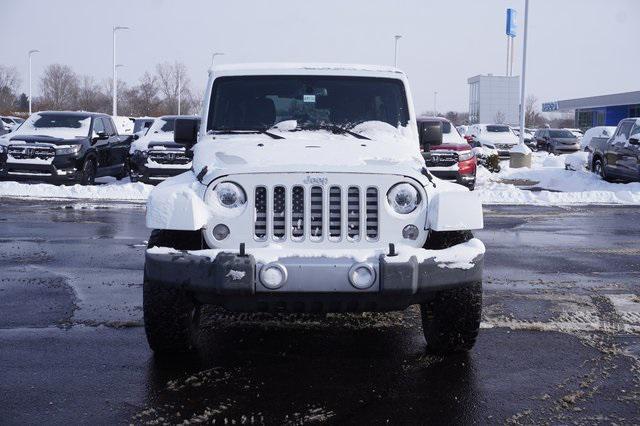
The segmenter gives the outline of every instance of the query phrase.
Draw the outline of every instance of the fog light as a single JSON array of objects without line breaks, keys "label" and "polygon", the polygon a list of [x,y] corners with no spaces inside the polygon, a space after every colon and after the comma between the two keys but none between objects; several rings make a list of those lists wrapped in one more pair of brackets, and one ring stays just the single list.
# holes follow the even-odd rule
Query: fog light
[{"label": "fog light", "polygon": [[412,240],[416,240],[418,238],[419,234],[419,229],[414,225],[408,225],[406,226],[405,226],[402,232],[402,234],[403,238]]},{"label": "fog light", "polygon": [[275,289],[279,288],[283,286],[287,279],[287,270],[282,264],[278,263],[269,263],[271,264],[264,265],[261,270],[259,276],[260,280],[264,286],[270,289]]},{"label": "fog light", "polygon": [[360,263],[352,266],[349,271],[349,279],[351,283],[355,288],[360,289],[366,289],[372,286],[375,280],[376,275],[375,270],[371,265],[364,263]]},{"label": "fog light", "polygon": [[214,238],[219,241],[223,240],[229,236],[230,232],[229,227],[223,224],[218,224],[213,228],[213,232],[212,233]]}]

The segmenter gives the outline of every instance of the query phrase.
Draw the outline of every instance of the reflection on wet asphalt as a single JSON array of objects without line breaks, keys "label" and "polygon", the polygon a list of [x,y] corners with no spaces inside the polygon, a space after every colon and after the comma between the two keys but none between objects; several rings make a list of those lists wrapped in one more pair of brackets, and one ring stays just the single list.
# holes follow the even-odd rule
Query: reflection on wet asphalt
[{"label": "reflection on wet asphalt", "polygon": [[161,423],[202,422],[222,424],[393,423],[479,424],[508,423],[604,423],[633,424],[639,422],[640,297],[636,286],[640,279],[640,211],[634,207],[582,207],[562,208],[495,206],[485,208],[486,229],[477,233],[487,246],[483,327],[476,347],[469,355],[444,358],[427,355],[416,309],[387,314],[308,316],[231,315],[208,307],[197,337],[198,353],[187,359],[155,359],[146,344],[142,325],[141,288],[144,242],[148,237],[142,209],[132,205],[108,206],[3,200],[0,210],[0,354],[0,416],[3,424],[45,423]]}]

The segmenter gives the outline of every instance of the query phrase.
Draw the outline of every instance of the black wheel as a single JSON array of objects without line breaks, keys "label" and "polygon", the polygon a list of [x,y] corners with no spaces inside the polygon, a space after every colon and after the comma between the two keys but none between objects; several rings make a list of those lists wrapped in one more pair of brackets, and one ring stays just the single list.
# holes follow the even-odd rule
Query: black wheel
[{"label": "black wheel", "polygon": [[553,154],[554,152],[553,148],[552,148],[551,144],[547,143],[546,146],[546,150],[549,154]]},{"label": "black wheel", "polygon": [[95,185],[96,170],[96,166],[95,161],[91,159],[87,159],[83,164],[82,169],[79,174],[78,181],[81,185]]},{"label": "black wheel", "polygon": [[593,161],[592,171],[602,177],[603,180],[608,181],[609,181],[609,178],[607,174],[604,161],[599,157],[598,157]]},{"label": "black wheel", "polygon": [[464,287],[438,291],[433,299],[421,305],[421,313],[423,330],[427,345],[427,349],[430,353],[441,354],[448,354],[469,351],[474,346],[478,333],[481,319],[482,303],[482,283],[478,282]]},{"label": "black wheel", "polygon": [[[432,353],[445,354],[468,351],[474,346],[480,325],[482,306],[482,282],[474,282],[464,287],[438,291],[431,300],[421,305],[421,313],[423,330],[427,345],[427,350]],[[441,250],[472,240],[473,236],[472,231],[452,231],[448,232],[431,232],[423,248]]]},{"label": "black wheel", "polygon": [[115,177],[117,180],[121,180],[125,178],[130,175],[130,166],[128,161],[125,161],[125,162],[122,169]]},{"label": "black wheel", "polygon": [[[192,347],[192,331],[199,308],[188,291],[178,285],[158,282],[147,279],[146,272],[143,287],[143,307],[145,330],[149,345],[154,352],[159,355],[183,354],[190,351]],[[201,237],[200,232],[189,232],[154,230],[149,239],[148,247],[160,246],[167,247],[172,247],[180,250],[201,248]]]}]

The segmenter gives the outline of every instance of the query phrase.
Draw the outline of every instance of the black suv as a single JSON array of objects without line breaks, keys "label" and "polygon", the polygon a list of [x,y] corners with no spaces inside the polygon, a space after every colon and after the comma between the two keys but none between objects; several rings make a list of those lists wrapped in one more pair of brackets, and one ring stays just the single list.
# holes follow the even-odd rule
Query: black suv
[{"label": "black suv", "polygon": [[128,175],[127,155],[133,137],[119,135],[110,116],[105,114],[85,112],[39,112],[30,116],[18,130],[0,139],[0,151],[4,151],[0,161],[0,176],[6,179],[17,180],[42,180],[54,183],[79,183],[85,185],[94,183],[96,177],[111,176],[121,179]]}]

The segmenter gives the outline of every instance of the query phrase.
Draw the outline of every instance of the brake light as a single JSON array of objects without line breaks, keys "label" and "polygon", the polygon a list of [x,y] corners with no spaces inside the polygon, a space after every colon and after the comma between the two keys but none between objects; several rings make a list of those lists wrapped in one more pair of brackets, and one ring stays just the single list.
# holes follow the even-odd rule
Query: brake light
[{"label": "brake light", "polygon": [[474,157],[472,158],[467,160],[459,161],[458,164],[459,173],[462,174],[471,174],[475,172],[476,168],[476,158]]}]

